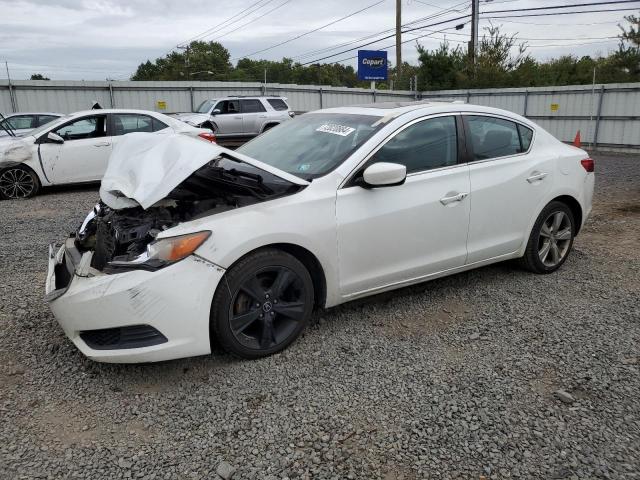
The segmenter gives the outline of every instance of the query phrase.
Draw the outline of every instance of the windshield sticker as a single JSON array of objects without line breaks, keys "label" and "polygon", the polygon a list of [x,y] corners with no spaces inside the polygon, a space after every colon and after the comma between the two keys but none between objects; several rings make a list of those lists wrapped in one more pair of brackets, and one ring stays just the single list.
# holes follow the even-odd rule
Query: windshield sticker
[{"label": "windshield sticker", "polygon": [[316,129],[316,131],[321,132],[334,134],[345,137],[353,133],[356,129],[351,127],[335,124],[325,124]]}]

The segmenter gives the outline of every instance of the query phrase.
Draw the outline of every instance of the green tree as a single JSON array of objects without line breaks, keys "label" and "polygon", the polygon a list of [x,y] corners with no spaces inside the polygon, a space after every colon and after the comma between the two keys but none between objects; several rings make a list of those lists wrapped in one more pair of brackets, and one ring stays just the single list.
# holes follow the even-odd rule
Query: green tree
[{"label": "green tree", "polygon": [[50,78],[46,77],[43,75],[39,73],[36,73],[31,75],[30,80],[50,80]]},{"label": "green tree", "polygon": [[148,60],[140,64],[131,79],[136,80],[229,80],[233,66],[230,61],[230,55],[227,49],[217,42],[194,41],[183,51],[173,51],[162,57],[158,58],[153,62]]},{"label": "green tree", "polygon": [[631,15],[624,18],[630,24],[628,30],[624,27],[619,25],[621,31],[619,48],[614,57],[613,62],[618,68],[627,73],[629,77],[628,81],[640,81],[640,16]]}]

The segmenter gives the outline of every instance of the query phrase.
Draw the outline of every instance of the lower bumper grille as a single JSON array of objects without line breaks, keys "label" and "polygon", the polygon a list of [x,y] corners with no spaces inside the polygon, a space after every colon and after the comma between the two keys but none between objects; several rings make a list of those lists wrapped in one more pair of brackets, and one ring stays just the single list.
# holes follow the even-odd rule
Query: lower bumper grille
[{"label": "lower bumper grille", "polygon": [[129,326],[95,330],[91,330],[80,332],[80,337],[90,348],[99,350],[126,349],[148,347],[168,342],[168,340],[163,334],[153,327],[148,325],[135,325]]}]

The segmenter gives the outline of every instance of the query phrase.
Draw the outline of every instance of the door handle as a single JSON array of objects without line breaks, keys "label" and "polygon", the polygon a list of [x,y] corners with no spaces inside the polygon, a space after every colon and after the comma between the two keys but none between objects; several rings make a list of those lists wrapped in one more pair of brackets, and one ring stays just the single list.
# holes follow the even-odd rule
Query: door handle
[{"label": "door handle", "polygon": [[543,180],[548,174],[544,172],[532,172],[533,174],[529,177],[526,180],[530,183],[534,183],[534,182]]},{"label": "door handle", "polygon": [[461,201],[468,196],[468,193],[458,193],[454,195],[446,197],[441,198],[440,201],[441,204],[446,205],[450,204],[454,202],[458,202]]},{"label": "door handle", "polygon": [[110,146],[110,143],[108,142],[101,142],[93,145],[96,147],[99,147]]},{"label": "door handle", "polygon": [[262,115],[258,117],[262,119],[264,118],[268,118],[267,117],[266,115]]},{"label": "door handle", "polygon": [[234,119],[242,120],[240,119],[242,119],[241,115],[240,117],[234,117]]}]

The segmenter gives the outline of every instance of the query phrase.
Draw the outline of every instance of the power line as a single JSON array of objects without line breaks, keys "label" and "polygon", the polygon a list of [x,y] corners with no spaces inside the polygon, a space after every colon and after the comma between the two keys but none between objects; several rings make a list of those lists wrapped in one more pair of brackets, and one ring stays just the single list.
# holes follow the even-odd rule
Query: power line
[{"label": "power line", "polygon": [[[390,32],[395,31],[395,28],[385,30],[367,35],[354,40],[323,48],[305,52],[296,56],[292,57],[295,60],[299,60],[308,57],[317,55],[322,53],[327,52],[353,44]],[[466,0],[443,10],[417,19],[403,24],[403,27],[407,27],[418,23],[445,15],[450,12],[454,11],[459,12],[469,8],[469,5],[464,9],[457,10],[456,8],[462,5],[470,3]]]},{"label": "power line", "polygon": [[[370,45],[389,38],[395,37],[395,33],[366,43],[347,49],[343,51],[320,58],[313,61],[306,62],[301,64],[302,66],[310,64],[317,63],[328,58],[334,57],[366,46]],[[470,17],[470,15],[464,15],[458,17],[445,20],[431,24],[413,28],[405,30],[401,33],[406,33],[423,28],[435,26],[451,22],[456,21]]]},{"label": "power line", "polygon": [[348,18],[350,18],[360,13],[370,9],[380,4],[385,2],[387,0],[381,0],[352,13],[344,16],[338,19],[316,28],[288,39],[266,48],[235,58],[244,58],[252,56],[272,49],[291,42],[310,34],[314,33],[327,27],[335,24]]},{"label": "power line", "polygon": [[[569,15],[591,13],[613,12],[628,11],[636,11],[638,8],[620,8],[616,9],[601,9],[580,11],[568,12],[537,13],[537,14],[512,15],[506,16],[484,16],[493,12],[485,12],[482,16],[487,19],[503,19],[514,18],[535,17],[546,16]],[[518,10],[514,10],[515,13]]]},{"label": "power line", "polygon": [[231,34],[264,17],[275,11],[287,4],[293,0],[285,0],[284,2],[269,10],[261,15],[258,16],[232,30],[214,38],[212,40],[218,40]]},{"label": "power line", "polygon": [[242,20],[242,18],[228,24],[229,21],[234,19],[251,9],[255,6],[266,1],[267,3],[248,13],[248,15],[252,13],[265,6],[275,0],[259,0],[248,7],[235,14],[223,21],[199,34],[192,37],[177,45],[183,45],[195,40],[205,37],[209,35],[225,28],[229,26],[238,21]]},{"label": "power line", "polygon": [[631,3],[639,3],[640,0],[614,0],[610,1],[604,1],[591,3],[587,3],[564,5],[560,5],[543,7],[539,7],[521,8],[514,10],[500,10],[484,12],[488,14],[518,12],[531,11],[548,10],[569,8],[580,7],[586,7],[604,5],[618,4]]}]

